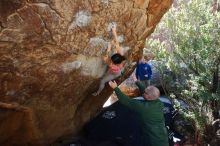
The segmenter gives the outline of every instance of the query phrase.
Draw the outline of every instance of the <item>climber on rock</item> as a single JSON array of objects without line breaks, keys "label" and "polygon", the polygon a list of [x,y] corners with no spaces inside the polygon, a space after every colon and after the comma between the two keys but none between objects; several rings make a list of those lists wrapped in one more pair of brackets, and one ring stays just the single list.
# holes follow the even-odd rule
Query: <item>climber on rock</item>
[{"label": "climber on rock", "polygon": [[[113,24],[111,29],[113,36],[114,39],[110,42],[108,44],[107,52],[107,56],[104,57],[104,62],[108,65],[108,69],[107,71],[102,78],[100,82],[98,90],[91,95],[95,96],[99,95],[104,88],[106,83],[109,81],[113,80],[121,76],[122,72],[124,68],[126,58],[124,56],[122,49],[119,44],[118,38],[116,30],[116,25]],[[113,48],[114,46],[114,50],[112,50]],[[114,53],[111,53],[112,52]]]}]

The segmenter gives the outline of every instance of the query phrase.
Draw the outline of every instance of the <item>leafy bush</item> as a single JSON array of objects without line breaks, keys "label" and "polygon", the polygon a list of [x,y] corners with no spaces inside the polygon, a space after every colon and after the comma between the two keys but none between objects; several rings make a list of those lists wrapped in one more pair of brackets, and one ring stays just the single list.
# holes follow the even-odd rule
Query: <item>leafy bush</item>
[{"label": "leafy bush", "polygon": [[[211,0],[178,0],[176,6],[173,6],[167,14],[163,18],[151,38],[148,38],[146,42],[146,47],[152,50],[158,63],[157,67],[161,74],[162,83],[161,83],[166,90],[168,94],[172,94],[176,97],[184,99],[191,107],[193,113],[188,114],[191,118],[195,119],[197,128],[201,130],[205,127],[204,125],[220,117],[217,113],[217,117],[209,116],[214,112],[218,112],[220,105],[220,86],[219,77],[220,73],[219,69],[220,65],[220,43],[219,39],[220,35],[220,13],[213,7],[217,5],[214,5]],[[175,77],[171,77],[165,73],[166,71],[172,72]]]}]

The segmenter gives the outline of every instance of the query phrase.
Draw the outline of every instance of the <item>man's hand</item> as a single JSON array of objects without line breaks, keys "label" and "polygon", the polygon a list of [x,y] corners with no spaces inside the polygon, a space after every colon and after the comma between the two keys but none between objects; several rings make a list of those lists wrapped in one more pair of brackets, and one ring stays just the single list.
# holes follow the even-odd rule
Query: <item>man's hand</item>
[{"label": "man's hand", "polygon": [[115,81],[114,79],[114,81],[110,81],[108,82],[110,87],[113,89],[115,89],[117,87],[117,83]]}]

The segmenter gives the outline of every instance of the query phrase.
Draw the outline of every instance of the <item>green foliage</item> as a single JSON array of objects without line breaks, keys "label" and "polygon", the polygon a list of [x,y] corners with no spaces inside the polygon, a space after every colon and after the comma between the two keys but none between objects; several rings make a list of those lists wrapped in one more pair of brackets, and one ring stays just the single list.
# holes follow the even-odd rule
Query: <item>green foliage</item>
[{"label": "green foliage", "polygon": [[203,132],[204,129],[203,128],[205,127],[206,121],[207,120],[205,116],[203,115],[201,115],[201,113],[197,111],[193,111],[195,112],[190,112],[186,114],[185,115],[186,118],[190,120],[196,119],[195,122],[196,129],[200,129],[200,132],[203,133],[204,131]]},{"label": "green foliage", "polygon": [[[217,91],[212,91],[213,84],[213,75],[214,73],[220,65],[220,43],[219,39],[220,35],[220,13],[212,11],[212,0],[192,0],[187,2],[184,0],[178,0],[178,7],[172,7],[168,13],[164,17],[152,36],[146,43],[146,47],[151,49],[155,53],[157,62],[158,62],[157,66],[162,76],[163,84],[169,92],[181,98],[190,99],[191,105],[195,105],[194,110],[196,117],[202,122],[201,113],[195,113],[201,110],[202,106],[209,104],[213,101],[220,101],[220,81],[218,81],[218,87]],[[175,78],[166,79],[167,74],[163,74],[166,70],[175,74]],[[218,71],[217,75],[220,75]]]}]

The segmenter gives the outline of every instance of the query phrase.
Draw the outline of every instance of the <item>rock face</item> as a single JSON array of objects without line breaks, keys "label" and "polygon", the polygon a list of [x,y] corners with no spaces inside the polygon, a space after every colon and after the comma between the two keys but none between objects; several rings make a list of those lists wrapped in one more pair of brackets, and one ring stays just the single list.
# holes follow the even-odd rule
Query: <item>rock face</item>
[{"label": "rock face", "polygon": [[108,41],[110,41],[109,33],[112,23],[117,24],[117,30],[121,44],[126,51],[127,65],[124,76],[119,79],[120,83],[130,74],[134,67],[132,62],[137,61],[138,54],[144,45],[145,40],[153,31],[161,18],[171,5],[174,0],[0,0],[0,114],[0,145],[47,145],[52,143],[57,139],[65,135],[72,134],[77,134],[83,124],[91,118],[100,109],[107,98],[112,92],[108,87],[97,97],[92,97],[90,94],[98,88],[100,77],[104,74],[106,67],[103,63],[102,56],[105,53]]}]

